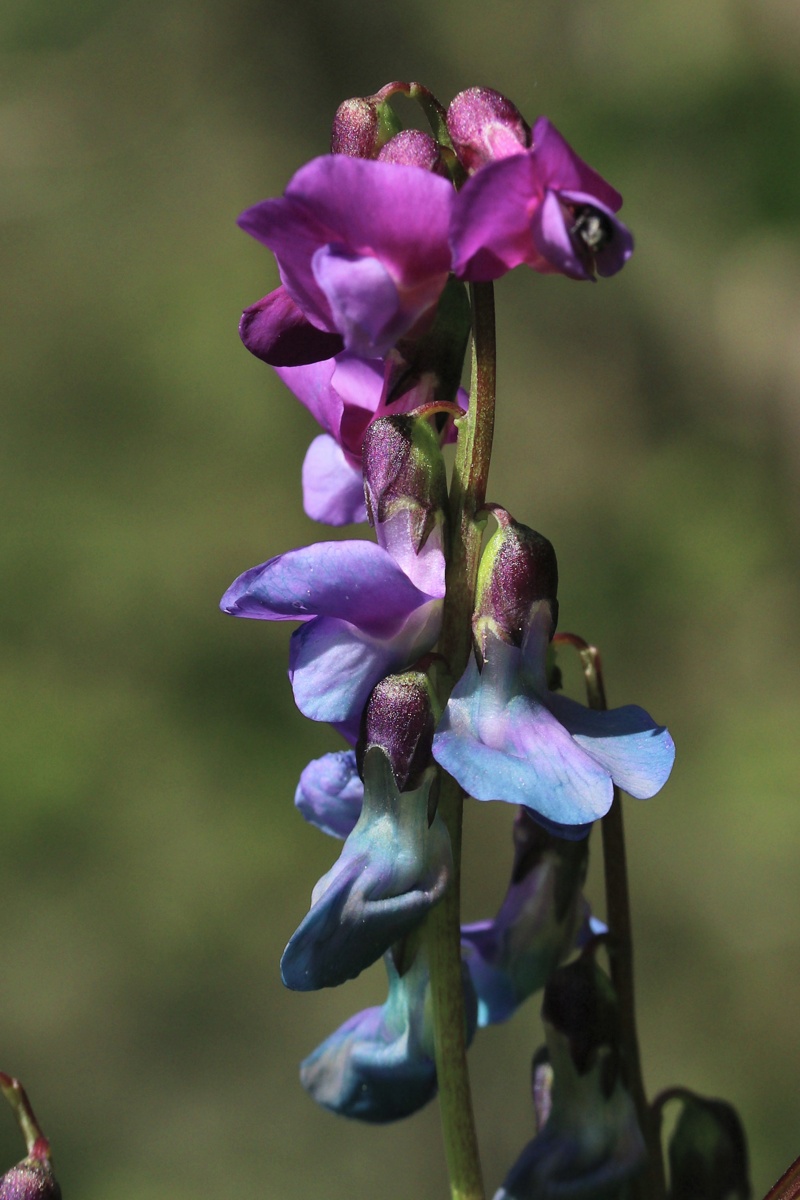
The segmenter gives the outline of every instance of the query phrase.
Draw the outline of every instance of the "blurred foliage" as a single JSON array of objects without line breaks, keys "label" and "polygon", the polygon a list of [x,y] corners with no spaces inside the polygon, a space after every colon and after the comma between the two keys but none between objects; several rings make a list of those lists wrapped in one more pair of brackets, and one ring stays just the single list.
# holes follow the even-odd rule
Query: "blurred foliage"
[{"label": "blurred foliage", "polygon": [[[1,1066],[23,1077],[53,1144],[65,1194],[83,1200],[188,1200],[199,1194],[403,1198],[444,1194],[436,1106],[393,1129],[352,1127],[314,1108],[297,1083],[297,1061],[357,1008],[383,999],[379,972],[329,994],[290,996],[280,987],[277,958],[337,848],[303,824],[290,803],[299,769],[336,741],[295,714],[285,676],[287,629],[220,618],[216,600],[236,573],[280,550],[325,535],[300,513],[299,469],[313,422],[236,339],[237,314],[276,283],[271,257],[233,225],[238,210],[281,189],[294,168],[325,148],[338,101],[396,78],[419,78],[444,98],[477,82],[505,90],[532,120],[542,110],[623,193],[638,252],[620,277],[593,287],[519,272],[499,284],[500,391],[494,497],[555,541],[562,572],[562,623],[602,646],[612,702],[640,701],[671,726],[680,752],[673,781],[650,805],[628,804],[644,1061],[651,1091],[676,1082],[735,1103],[749,1132],[757,1195],[800,1153],[798,801],[798,463],[800,459],[800,75],[800,11],[792,0],[562,0],[422,3],[222,1],[10,0],[0,17],[0,215],[4,238],[2,529],[4,671],[2,741]],[[527,1062],[541,1036],[534,1002],[510,1024],[480,1037],[471,1054],[487,1179],[495,1186],[532,1131]],[[467,826],[467,918],[491,913],[506,887],[512,814],[473,805]],[[3,1163],[22,1154],[10,1117],[0,1127]]]}]

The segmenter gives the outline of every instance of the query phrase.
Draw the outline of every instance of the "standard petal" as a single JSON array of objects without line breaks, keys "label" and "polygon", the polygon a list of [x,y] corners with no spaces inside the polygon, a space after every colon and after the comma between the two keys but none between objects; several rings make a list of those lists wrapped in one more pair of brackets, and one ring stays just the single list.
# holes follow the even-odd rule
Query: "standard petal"
[{"label": "standard petal", "polygon": [[252,354],[275,367],[293,367],[331,358],[343,348],[341,334],[322,331],[310,323],[283,287],[279,287],[244,311],[239,326],[241,341]]},{"label": "standard petal", "polygon": [[535,175],[541,189],[568,190],[590,193],[594,198],[613,212],[618,211],[622,204],[622,196],[584,161],[574,151],[547,118],[539,117],[533,126],[533,149],[531,153]]},{"label": "standard petal", "polygon": [[657,724],[646,711],[633,704],[604,712],[591,710],[560,694],[548,693],[545,698],[546,706],[586,752],[610,774],[616,784],[634,798],[645,799],[657,794],[668,778],[674,762],[675,746],[667,729]]},{"label": "standard petal", "polygon": [[538,199],[533,182],[530,155],[525,153],[490,163],[470,177],[455,198],[451,230],[451,245],[453,253],[453,270],[458,278],[474,281],[486,281],[498,278],[512,268],[528,260],[531,247],[530,218]]},{"label": "standard petal", "polygon": [[363,784],[357,770],[354,750],[346,750],[328,753],[310,762],[302,772],[295,795],[295,806],[307,821],[331,836],[344,839],[352,832],[361,813],[364,790]]},{"label": "standard petal", "polygon": [[353,541],[319,543],[287,552],[245,572],[228,589],[221,602],[222,610],[232,615],[274,620],[307,621],[316,616],[341,617],[376,637],[388,637],[395,633],[412,611],[429,598],[414,586],[387,552],[370,541]]},{"label": "standard petal", "polygon": [[303,506],[308,516],[314,520],[337,526],[367,521],[362,471],[351,465],[338,443],[329,434],[322,434],[313,440],[307,451],[302,470]]}]

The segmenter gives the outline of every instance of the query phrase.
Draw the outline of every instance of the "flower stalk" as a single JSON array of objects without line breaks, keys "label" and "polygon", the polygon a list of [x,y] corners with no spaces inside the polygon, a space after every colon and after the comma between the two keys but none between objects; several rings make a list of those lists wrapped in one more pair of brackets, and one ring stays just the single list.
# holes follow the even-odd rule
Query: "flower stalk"
[{"label": "flower stalk", "polygon": [[[611,808],[601,822],[607,923],[611,934],[608,944],[610,972],[619,1003],[621,1038],[628,1074],[628,1085],[636,1107],[639,1123],[648,1151],[646,1168],[630,1184],[634,1200],[666,1200],[666,1189],[659,1119],[648,1104],[644,1085],[636,1022],[632,928],[623,817],[620,789],[615,786]],[[556,644],[570,644],[578,651],[583,668],[589,707],[597,711],[608,709],[599,650],[576,635],[565,633],[554,636]]]},{"label": "flower stalk", "polygon": [[[496,359],[493,284],[472,284],[473,344],[471,399],[468,413],[458,421],[459,435],[449,503],[451,538],[440,649],[448,665],[451,680],[461,676],[470,653],[472,612],[484,521],[479,516],[485,502],[494,426]],[[430,915],[426,930],[430,956],[437,1073],[446,1154],[453,1200],[483,1200],[484,1194],[466,1058],[465,1028],[460,943],[460,872],[463,794],[454,779],[441,772],[439,812],[450,834],[454,865],[453,881],[441,904]]]}]

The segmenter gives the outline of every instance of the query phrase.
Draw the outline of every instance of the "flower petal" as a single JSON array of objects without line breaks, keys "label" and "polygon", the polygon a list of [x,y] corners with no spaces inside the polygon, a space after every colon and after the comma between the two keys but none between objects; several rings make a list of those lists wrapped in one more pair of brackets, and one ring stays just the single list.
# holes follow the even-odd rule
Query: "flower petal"
[{"label": "flower petal", "polygon": [[456,197],[451,226],[451,244],[453,255],[453,270],[458,278],[474,281],[488,281],[498,278],[515,266],[527,261],[531,251],[530,218],[538,199],[533,179],[529,152],[488,163],[468,179]]},{"label": "flower petal", "polygon": [[306,513],[311,519],[337,526],[367,521],[362,471],[351,465],[340,446],[329,434],[322,434],[313,440],[306,454],[302,470],[303,504]]},{"label": "flower petal", "polygon": [[328,244],[316,251],[312,259],[312,268],[315,280],[327,298],[335,327],[341,332],[347,350],[367,358],[378,357],[388,352],[396,339],[404,331],[398,290],[390,274],[377,258],[358,254],[341,246]]},{"label": "flower petal", "polygon": [[[479,800],[501,800],[523,806],[561,825],[583,825],[607,813],[614,795],[610,774],[579,746],[534,695],[514,694],[508,680],[509,662],[520,651],[500,643],[480,674],[473,659],[452,694],[433,740],[433,757],[454,777],[469,794]],[[504,652],[511,652],[504,661]]]},{"label": "flower petal", "polygon": [[658,792],[669,776],[674,762],[675,746],[667,728],[658,725],[645,710],[633,704],[604,712],[591,710],[560,694],[548,693],[544,700],[548,708],[587,753],[608,772],[619,787],[638,800],[649,798]]},{"label": "flower petal", "polygon": [[532,156],[535,174],[540,183],[541,190],[548,188],[558,191],[572,190],[588,193],[597,201],[615,213],[622,205],[622,196],[584,161],[574,151],[563,137],[547,118],[541,117],[534,123]]},{"label": "flower petal", "polygon": [[393,635],[413,610],[429,598],[413,585],[388,553],[372,542],[351,540],[319,543],[287,552],[245,572],[228,589],[221,602],[221,608],[232,615],[274,620],[307,621],[316,616],[339,617],[378,637]]},{"label": "flower petal", "polygon": [[534,245],[542,261],[536,268],[542,273],[557,271],[577,280],[593,280],[593,274],[585,265],[571,237],[567,223],[567,215],[556,193],[548,189],[541,204],[534,214],[531,228]]},{"label": "flower petal", "polygon": [[357,770],[354,750],[346,750],[328,753],[310,762],[302,772],[295,795],[295,806],[307,821],[331,836],[344,839],[351,833],[356,824],[362,809],[364,787]]},{"label": "flower petal", "polygon": [[322,331],[310,323],[283,287],[279,287],[244,311],[239,326],[240,337],[247,349],[258,358],[276,367],[294,366],[330,359],[343,348],[341,334]]}]

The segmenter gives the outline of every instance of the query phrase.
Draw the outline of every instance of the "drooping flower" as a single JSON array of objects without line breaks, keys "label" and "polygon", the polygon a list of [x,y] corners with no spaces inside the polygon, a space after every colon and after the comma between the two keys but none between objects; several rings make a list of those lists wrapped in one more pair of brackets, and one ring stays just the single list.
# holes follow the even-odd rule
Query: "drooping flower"
[{"label": "drooping flower", "polygon": [[[454,191],[448,180],[421,168],[334,154],[314,159],[295,174],[282,197],[266,200],[245,211],[238,220],[242,228],[275,252],[283,287],[245,311],[239,331],[246,345],[266,361],[277,364],[273,347],[280,349],[280,365],[307,363],[329,357],[343,347],[365,358],[381,358],[405,334],[431,317],[450,270],[448,231]],[[319,332],[341,339],[321,352]]]},{"label": "drooping flower", "polygon": [[745,1132],[736,1110],[727,1101],[703,1097],[682,1088],[671,1089],[656,1101],[660,1111],[666,1098],[681,1101],[681,1111],[670,1138],[668,1150],[670,1185],[670,1200],[695,1200],[696,1196],[708,1200],[750,1200],[752,1193],[749,1177],[748,1153]]},{"label": "drooping flower", "polygon": [[[385,1123],[408,1116],[425,1105],[436,1093],[437,1085],[429,993],[429,972],[423,953],[419,949],[411,965],[402,964],[399,970],[392,953],[384,957],[389,983],[388,997],[384,1004],[357,1013],[321,1044],[301,1065],[301,1082],[315,1101],[337,1114],[373,1123]],[[463,973],[468,1043],[475,1030],[475,1000],[466,971]]]},{"label": "drooping flower", "polygon": [[638,799],[653,796],[668,778],[674,759],[674,745],[668,731],[637,706],[627,706],[605,712],[591,710],[547,688],[546,652],[555,627],[557,571],[554,550],[546,539],[498,512],[500,527],[488,544],[480,568],[478,604],[473,624],[478,648],[454,689],[434,738],[433,757],[477,800],[501,800],[527,807],[538,819],[561,826],[561,836],[583,837],[589,824],[606,813],[612,804],[614,784]]},{"label": "drooping flower", "polygon": [[295,990],[310,990],[337,985],[359,974],[420,923],[425,915],[442,898],[453,868],[448,833],[438,814],[429,825],[428,803],[431,775],[417,789],[400,792],[385,753],[374,747],[366,755],[364,770],[365,786],[363,808],[357,824],[347,838],[338,861],[313,889],[311,908],[286,947],[280,964],[284,984]]},{"label": "drooping flower", "polygon": [[610,982],[589,955],[559,969],[546,987],[542,1013],[550,1065],[547,1095],[534,1095],[540,1130],[515,1163],[493,1200],[622,1200],[624,1184],[642,1169],[646,1153],[633,1102],[626,1085],[624,1064],[620,1050],[616,999]]},{"label": "drooping flower", "polygon": [[478,1022],[480,1027],[507,1020],[522,1002],[544,986],[552,972],[573,949],[580,932],[589,924],[588,906],[581,893],[588,862],[588,840],[569,841],[546,832],[524,808],[520,809],[514,824],[515,851],[511,882],[496,918],[461,927],[462,951],[478,997]]},{"label": "drooping flower", "polygon": [[[373,686],[387,674],[404,669],[432,648],[439,635],[444,590],[443,511],[445,492],[444,465],[436,436],[423,418],[385,418],[370,428],[371,449],[367,480],[378,544],[361,541],[326,542],[287,552],[246,572],[235,581],[222,598],[221,609],[231,615],[273,620],[294,620],[303,622],[291,637],[290,674],[296,705],[311,719],[335,723],[352,742],[357,735],[361,714]],[[402,484],[379,449],[385,432],[396,451],[399,427],[392,422],[401,422],[400,440],[409,439],[408,469],[418,490],[408,504],[402,501]]]},{"label": "drooping flower", "polygon": [[454,272],[459,279],[484,282],[498,278],[517,265],[525,264],[542,273],[560,273],[579,280],[593,280],[596,274],[607,277],[618,272],[632,254],[633,240],[629,231],[615,216],[622,203],[622,196],[576,154],[547,118],[541,117],[535,122],[531,149],[509,138],[502,145],[502,156],[485,162],[466,182],[454,202],[451,236]]}]

